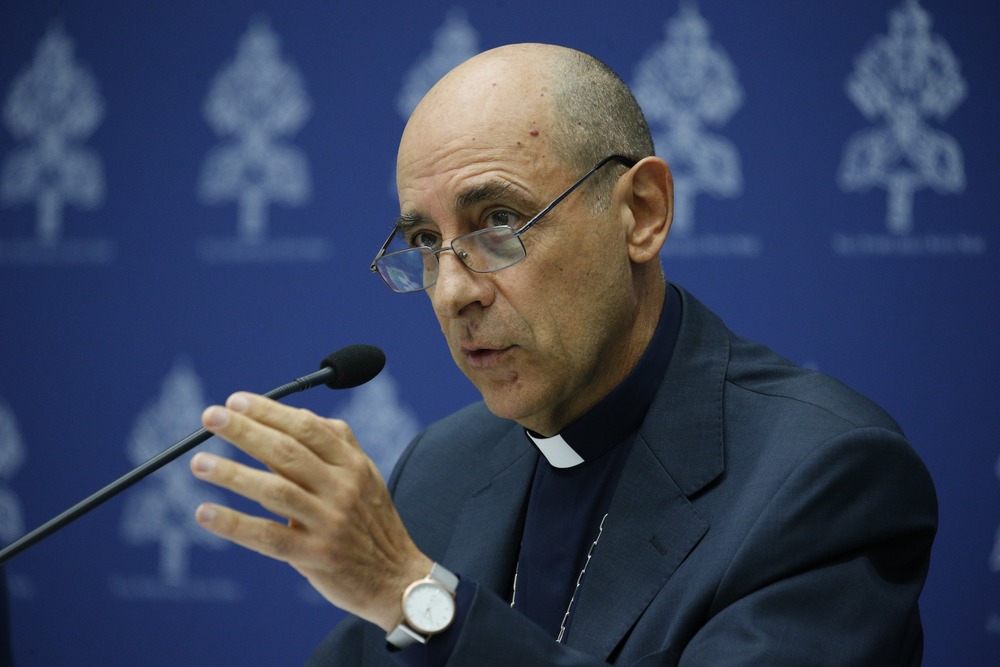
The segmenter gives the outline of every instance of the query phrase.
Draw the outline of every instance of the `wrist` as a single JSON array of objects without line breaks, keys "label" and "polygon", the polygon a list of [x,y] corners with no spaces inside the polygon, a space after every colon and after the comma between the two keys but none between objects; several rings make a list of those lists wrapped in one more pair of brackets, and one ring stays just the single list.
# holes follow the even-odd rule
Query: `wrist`
[{"label": "wrist", "polygon": [[408,586],[414,582],[427,576],[435,563],[421,553],[410,562],[400,569],[399,573],[388,579],[385,593],[382,597],[382,602],[378,616],[370,620],[387,632],[393,630],[402,620],[401,600]]}]

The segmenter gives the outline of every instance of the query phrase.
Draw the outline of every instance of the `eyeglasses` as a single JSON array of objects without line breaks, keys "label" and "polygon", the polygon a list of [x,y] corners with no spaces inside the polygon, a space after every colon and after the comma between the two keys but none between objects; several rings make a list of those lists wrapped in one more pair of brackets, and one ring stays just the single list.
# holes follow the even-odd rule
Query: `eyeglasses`
[{"label": "eyeglasses", "polygon": [[507,224],[489,227],[459,236],[453,239],[450,245],[437,248],[426,246],[414,247],[386,254],[386,250],[400,229],[395,226],[370,265],[370,270],[379,274],[383,280],[393,291],[401,293],[416,292],[429,288],[437,282],[439,271],[438,254],[450,250],[472,271],[478,273],[492,273],[511,267],[524,259],[526,252],[520,236],[534,225],[589,178],[607,164],[616,160],[631,169],[637,161],[620,155],[613,155],[603,159],[582,177],[516,231]]}]

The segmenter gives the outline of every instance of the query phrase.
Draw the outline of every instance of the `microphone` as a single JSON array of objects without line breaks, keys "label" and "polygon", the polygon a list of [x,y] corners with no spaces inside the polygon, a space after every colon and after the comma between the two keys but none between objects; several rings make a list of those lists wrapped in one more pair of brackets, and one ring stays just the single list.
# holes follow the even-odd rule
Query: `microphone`
[{"label": "microphone", "polygon": [[[6,561],[123,491],[210,438],[213,434],[201,428],[186,437],[62,513],[0,550],[0,565]],[[323,384],[332,389],[344,389],[356,387],[369,381],[378,375],[385,365],[385,356],[382,350],[374,346],[362,344],[354,344],[333,352],[322,361],[320,370],[273,389],[262,395],[274,400]]]},{"label": "microphone", "polygon": [[356,387],[369,381],[380,373],[385,363],[385,356],[382,350],[374,346],[362,344],[354,344],[336,351],[327,356],[320,364],[320,370],[272,390],[263,396],[276,400],[293,393],[301,391],[323,384],[332,389],[344,389]]}]

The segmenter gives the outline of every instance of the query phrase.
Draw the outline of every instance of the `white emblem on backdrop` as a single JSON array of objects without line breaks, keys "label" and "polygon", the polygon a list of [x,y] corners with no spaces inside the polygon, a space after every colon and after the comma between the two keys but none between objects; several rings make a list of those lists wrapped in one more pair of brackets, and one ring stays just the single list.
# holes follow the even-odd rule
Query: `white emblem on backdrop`
[{"label": "white emblem on backdrop", "polygon": [[[386,370],[369,382],[352,390],[348,402],[329,416],[347,422],[361,447],[376,465],[384,479],[388,479],[394,465],[405,448],[422,428],[413,409],[400,399],[398,385]],[[325,600],[310,586],[303,584],[300,588],[300,597],[309,602],[321,603]]]},{"label": "white emblem on backdrop", "polygon": [[397,110],[402,119],[408,119],[415,107],[430,88],[443,76],[455,67],[478,53],[478,35],[468,22],[463,11],[459,9],[453,9],[448,14],[443,25],[436,30],[432,38],[432,49],[418,59],[406,74],[402,88],[397,99]]},{"label": "white emblem on backdrop", "polygon": [[106,263],[113,259],[115,246],[107,239],[62,238],[66,207],[93,209],[104,203],[105,185],[102,164],[96,152],[81,144],[98,128],[104,113],[104,105],[95,79],[86,67],[74,61],[73,43],[60,25],[49,27],[37,48],[34,60],[14,80],[4,104],[3,115],[6,127],[20,144],[5,158],[0,176],[0,200],[6,207],[34,203],[36,210],[35,241],[5,241],[0,244],[0,261],[11,263]]},{"label": "white emblem on backdrop", "polygon": [[198,193],[202,203],[211,204],[233,201],[237,204],[238,237],[234,239],[204,239],[198,246],[199,257],[206,261],[324,261],[328,256],[327,241],[321,238],[268,238],[269,209],[273,202],[289,206],[301,206],[310,200],[312,187],[308,162],[303,150],[285,141],[303,127],[311,112],[311,104],[299,70],[281,56],[279,39],[264,20],[256,20],[241,38],[235,59],[224,66],[213,79],[204,106],[204,116],[217,135],[230,138],[208,152],[199,178]]},{"label": "white emblem on backdrop", "polygon": [[403,450],[422,428],[413,410],[400,400],[398,385],[388,372],[384,371],[375,378],[352,391],[348,403],[331,416],[347,422],[364,450],[377,466],[384,479],[388,479],[392,469]]},{"label": "white emblem on backdrop", "polygon": [[[24,518],[21,503],[14,491],[5,485],[23,465],[26,457],[25,447],[13,411],[7,402],[0,398],[0,542],[8,544],[21,537],[24,532]],[[34,597],[34,587],[26,577],[17,573],[7,572],[10,594],[14,597]]]},{"label": "white emblem on backdrop", "polygon": [[[187,468],[193,451],[170,463],[127,492],[120,529],[123,542],[136,548],[154,544],[158,549],[158,575],[113,575],[110,582],[112,593],[122,599],[234,601],[242,597],[242,589],[236,581],[224,578],[194,577],[190,571],[191,550],[195,548],[219,550],[227,547],[228,543],[199,527],[193,518],[197,504],[206,501],[224,505],[224,498],[211,487],[196,481]],[[135,466],[149,459],[196,429],[205,404],[201,382],[188,361],[178,360],[165,379],[159,397],[145,408],[135,420],[127,446],[128,457]],[[224,452],[230,446],[215,438],[198,447],[202,451]]]},{"label": "white emblem on backdrop", "polygon": [[[455,67],[478,53],[478,35],[469,23],[463,10],[455,8],[448,12],[444,22],[433,34],[431,49],[420,56],[406,73],[396,103],[397,112],[403,120],[408,120],[414,109],[423,97],[438,80]],[[389,181],[388,192],[390,197],[395,199],[397,195],[394,172]]]},{"label": "white emblem on backdrop", "polygon": [[961,103],[967,95],[967,85],[960,73],[960,64],[944,39],[931,33],[931,16],[914,0],[906,0],[890,13],[888,34],[877,36],[855,60],[853,72],[846,81],[846,94],[866,118],[878,126],[857,133],[849,139],[843,154],[838,175],[839,185],[844,192],[864,192],[876,187],[887,190],[886,235],[834,236],[834,250],[845,255],[983,254],[986,240],[979,236],[947,234],[914,235],[914,196],[917,191],[928,187],[938,194],[956,194],[964,191],[966,181],[961,148],[954,138],[929,126],[927,120],[944,121]]},{"label": "white emblem on backdrop", "polygon": [[675,184],[675,210],[671,236],[662,252],[667,255],[701,256],[756,255],[762,251],[759,237],[746,234],[695,234],[695,199],[702,193],[721,198],[737,197],[742,193],[743,183],[739,153],[731,141],[709,131],[706,127],[724,125],[742,105],[743,94],[734,65],[722,48],[710,40],[710,26],[693,4],[687,3],[665,24],[665,40],[653,46],[636,66],[633,90],[649,121],[657,151],[670,164]]}]

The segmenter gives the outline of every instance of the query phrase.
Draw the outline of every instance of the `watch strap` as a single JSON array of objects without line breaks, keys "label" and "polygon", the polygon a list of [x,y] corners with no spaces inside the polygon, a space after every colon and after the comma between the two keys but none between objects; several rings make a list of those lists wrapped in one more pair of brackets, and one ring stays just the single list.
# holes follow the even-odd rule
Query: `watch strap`
[{"label": "watch strap", "polygon": [[454,596],[458,587],[459,579],[456,575],[439,564],[434,562],[428,577],[439,582]]},{"label": "watch strap", "polygon": [[415,643],[426,644],[428,638],[415,631],[403,622],[400,622],[392,631],[386,635],[386,642],[399,649],[403,649]]}]

